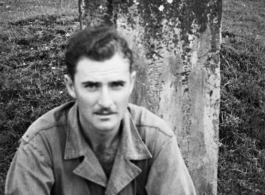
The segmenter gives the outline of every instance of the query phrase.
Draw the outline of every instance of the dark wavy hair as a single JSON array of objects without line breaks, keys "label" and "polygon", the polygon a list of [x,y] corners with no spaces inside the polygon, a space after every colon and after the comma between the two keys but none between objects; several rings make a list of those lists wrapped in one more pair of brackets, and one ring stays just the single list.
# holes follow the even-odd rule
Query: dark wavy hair
[{"label": "dark wavy hair", "polygon": [[101,61],[107,60],[111,58],[118,52],[122,54],[124,58],[129,60],[130,66],[130,73],[132,70],[133,58],[133,54],[131,50],[128,46],[128,44],[126,40],[118,34],[117,30],[111,27],[103,26],[99,26],[97,27],[93,27],[87,28],[76,33],[71,37],[66,47],[65,56],[65,62],[67,67],[67,71],[72,80],[74,80],[74,76],[76,71],[76,66],[81,57],[87,57],[92,60]]}]

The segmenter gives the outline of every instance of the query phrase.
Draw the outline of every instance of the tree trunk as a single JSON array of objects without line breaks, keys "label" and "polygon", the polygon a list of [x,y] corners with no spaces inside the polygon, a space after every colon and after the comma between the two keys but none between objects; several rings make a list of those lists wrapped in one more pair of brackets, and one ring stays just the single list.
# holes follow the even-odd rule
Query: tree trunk
[{"label": "tree trunk", "polygon": [[97,22],[105,22],[113,25],[126,37],[135,53],[135,61],[137,73],[137,80],[134,92],[132,96],[132,102],[138,105],[142,105],[166,120],[172,128],[177,136],[183,156],[194,182],[198,194],[203,195],[217,194],[218,133],[220,94],[220,59],[219,54],[220,44],[222,0],[143,0],[91,0],[87,8],[89,14],[88,25],[91,25],[93,20]]}]

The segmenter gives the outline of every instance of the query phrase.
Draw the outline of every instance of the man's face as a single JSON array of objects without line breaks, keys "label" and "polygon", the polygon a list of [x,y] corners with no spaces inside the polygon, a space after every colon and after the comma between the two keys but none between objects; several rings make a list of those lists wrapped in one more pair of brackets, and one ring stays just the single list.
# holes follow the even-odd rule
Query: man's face
[{"label": "man's face", "polygon": [[128,59],[124,59],[118,52],[111,59],[99,62],[90,59],[86,57],[81,58],[77,63],[75,76],[73,82],[69,76],[65,77],[67,88],[70,95],[75,98],[78,104],[79,113],[79,117],[82,127],[86,131],[87,129],[96,130],[98,133],[118,129],[121,121],[127,108],[129,98],[133,88],[135,77],[135,72],[130,73],[129,68],[129,63]]}]

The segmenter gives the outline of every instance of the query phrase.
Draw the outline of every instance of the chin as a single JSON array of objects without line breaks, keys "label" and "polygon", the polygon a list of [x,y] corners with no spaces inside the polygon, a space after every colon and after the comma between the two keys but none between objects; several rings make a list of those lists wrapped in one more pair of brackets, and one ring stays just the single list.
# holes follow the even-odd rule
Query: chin
[{"label": "chin", "polygon": [[105,130],[105,132],[114,130],[117,126],[115,125],[110,125],[104,124],[106,125],[101,125],[96,127],[98,130],[104,132]]},{"label": "chin", "polygon": [[115,120],[111,119],[106,121],[98,120],[97,121],[95,124],[94,122],[95,126],[94,126],[97,130],[98,128],[98,131],[104,132],[105,130],[105,132],[114,130],[115,129],[120,126],[120,120]]}]

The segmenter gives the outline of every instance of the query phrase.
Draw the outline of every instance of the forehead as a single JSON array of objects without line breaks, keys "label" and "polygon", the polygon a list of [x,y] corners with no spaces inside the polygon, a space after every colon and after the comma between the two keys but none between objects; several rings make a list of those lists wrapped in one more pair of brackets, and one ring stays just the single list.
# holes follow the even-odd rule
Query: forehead
[{"label": "forehead", "polygon": [[130,74],[130,67],[129,60],[125,58],[123,58],[121,54],[117,53],[111,58],[103,61],[97,61],[90,59],[86,57],[82,57],[77,63],[76,70],[75,79],[82,80],[91,80],[98,81],[112,79],[126,79]]}]

